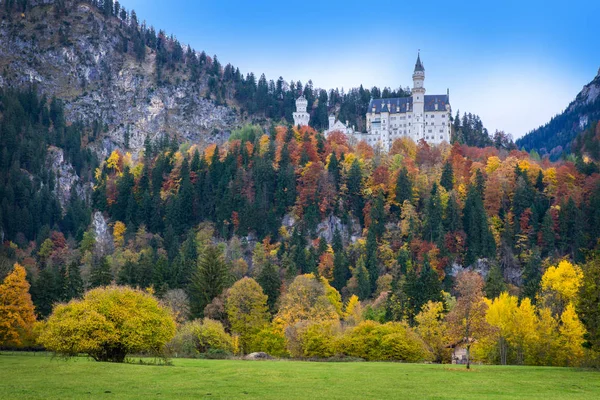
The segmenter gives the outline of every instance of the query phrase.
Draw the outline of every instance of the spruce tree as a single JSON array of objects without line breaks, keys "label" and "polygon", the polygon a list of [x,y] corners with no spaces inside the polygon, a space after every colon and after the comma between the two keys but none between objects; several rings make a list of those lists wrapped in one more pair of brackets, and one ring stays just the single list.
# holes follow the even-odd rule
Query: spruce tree
[{"label": "spruce tree", "polygon": [[360,300],[365,300],[370,296],[371,292],[371,281],[368,270],[365,266],[365,262],[364,257],[361,256],[359,259],[353,272],[353,277],[355,278],[357,286],[356,293]]},{"label": "spruce tree", "polygon": [[76,262],[74,261],[67,265],[65,270],[63,296],[63,301],[69,301],[74,298],[79,298],[83,295],[84,291],[83,281],[81,276],[80,269]]},{"label": "spruce tree", "polygon": [[267,303],[270,312],[273,314],[277,311],[277,302],[279,298],[282,283],[277,265],[269,261],[263,266],[258,276],[257,280],[266,295],[268,296]]},{"label": "spruce tree", "polygon": [[440,186],[444,187],[449,193],[453,188],[453,182],[454,178],[453,169],[452,165],[449,160],[444,164],[440,181]]},{"label": "spruce tree", "polygon": [[229,270],[220,248],[213,245],[208,245],[204,250],[196,271],[193,276],[188,289],[191,302],[191,314],[196,318],[204,316],[204,309],[212,300],[223,292],[228,286],[230,282]]},{"label": "spruce tree", "polygon": [[377,254],[377,244],[376,235],[373,229],[369,229],[367,236],[365,258],[365,266],[369,274],[371,285],[371,292],[375,292],[377,285],[377,280],[379,276],[379,272]]},{"label": "spruce tree", "polygon": [[334,252],[333,269],[333,279],[332,286],[336,288],[339,291],[345,286],[347,281],[350,277],[350,272],[346,256],[344,251],[341,233],[336,229],[334,232],[332,243],[332,248]]},{"label": "spruce tree", "polygon": [[364,204],[364,199],[362,193],[363,184],[362,183],[362,171],[358,159],[355,159],[351,166],[346,182],[348,190],[348,208],[363,226],[364,220],[363,212]]},{"label": "spruce tree", "polygon": [[426,211],[424,231],[424,239],[433,242],[437,242],[441,241],[443,235],[442,216],[443,215],[442,211],[441,198],[438,189],[437,183],[434,183],[426,206]]},{"label": "spruce tree", "polygon": [[110,265],[106,257],[102,257],[101,259],[96,262],[92,265],[90,283],[91,287],[95,287],[104,286],[110,285],[113,279]]},{"label": "spruce tree", "polygon": [[396,189],[395,193],[396,197],[396,201],[401,207],[405,200],[406,201],[412,202],[413,197],[412,190],[412,182],[408,174],[406,167],[401,167],[396,183]]},{"label": "spruce tree", "polygon": [[487,298],[493,299],[499,296],[502,292],[506,291],[506,284],[501,270],[498,265],[494,265],[489,271],[486,279],[485,284],[484,290]]}]

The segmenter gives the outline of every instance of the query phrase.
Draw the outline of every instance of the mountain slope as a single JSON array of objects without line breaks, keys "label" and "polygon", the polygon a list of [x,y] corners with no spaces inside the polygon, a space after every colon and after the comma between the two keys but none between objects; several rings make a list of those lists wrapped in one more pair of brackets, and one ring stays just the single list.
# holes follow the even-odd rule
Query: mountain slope
[{"label": "mountain slope", "polygon": [[[214,142],[238,125],[238,118],[233,110],[205,98],[208,80],[205,73],[193,81],[189,79],[190,72],[183,62],[173,63],[160,71],[162,75],[157,79],[157,52],[142,45],[142,56],[136,53],[136,43],[140,30],[116,17],[104,15],[98,8],[80,1],[67,1],[57,2],[45,0],[31,5],[22,13],[14,8],[8,13],[2,6],[0,28],[0,86],[20,87],[35,84],[41,93],[62,99],[65,103],[65,114],[68,121],[81,121],[87,124],[100,121],[104,128],[102,139],[91,144],[98,154],[106,155],[115,147],[131,149],[134,153],[141,149],[146,138],[155,139],[164,134],[174,135],[187,140]],[[165,37],[165,47],[173,44]]]},{"label": "mountain slope", "polygon": [[577,96],[569,105],[564,112],[552,118],[547,124],[532,131],[516,142],[517,146],[528,151],[535,150],[543,156],[548,155],[552,159],[557,159],[562,155],[570,152],[572,143],[575,138],[595,121],[600,120],[600,69],[597,76],[588,84],[587,84]]}]

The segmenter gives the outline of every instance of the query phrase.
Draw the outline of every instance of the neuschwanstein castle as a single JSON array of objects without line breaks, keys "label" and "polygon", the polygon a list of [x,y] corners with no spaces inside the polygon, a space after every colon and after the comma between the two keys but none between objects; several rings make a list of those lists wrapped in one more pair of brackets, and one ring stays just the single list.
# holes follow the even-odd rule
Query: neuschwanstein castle
[{"label": "neuschwanstein castle", "polygon": [[[329,129],[325,130],[325,135],[335,131],[340,131],[356,141],[364,140],[372,146],[379,145],[387,151],[394,140],[403,137],[409,137],[415,141],[423,139],[429,143],[436,144],[443,142],[450,142],[451,126],[450,122],[451,108],[449,101],[449,91],[444,95],[426,95],[424,86],[425,70],[418,54],[413,75],[413,86],[411,96],[400,98],[371,99],[366,117],[366,133],[356,132],[353,127],[336,120],[332,113],[329,117]],[[308,101],[302,96],[296,100],[296,111],[293,115],[295,125],[309,125],[309,115],[306,110]]]}]

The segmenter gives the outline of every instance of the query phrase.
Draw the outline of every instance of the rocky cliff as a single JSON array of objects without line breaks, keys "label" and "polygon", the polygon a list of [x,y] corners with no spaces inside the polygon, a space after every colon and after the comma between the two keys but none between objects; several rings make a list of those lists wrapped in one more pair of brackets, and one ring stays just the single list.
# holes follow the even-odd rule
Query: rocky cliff
[{"label": "rocky cliff", "polygon": [[184,66],[179,66],[158,84],[156,76],[156,53],[147,48],[145,59],[139,63],[130,49],[124,51],[123,46],[127,47],[127,37],[130,33],[123,21],[115,17],[106,17],[95,7],[81,1],[67,1],[64,9],[58,9],[53,0],[31,1],[29,7],[24,13],[0,11],[0,87],[21,87],[33,84],[48,97],[55,96],[64,101],[67,121],[100,122],[104,127],[99,138],[89,145],[101,156],[105,156],[115,148],[127,148],[136,155],[142,147],[146,138],[155,139],[165,134],[200,143],[217,142],[226,138],[231,129],[239,125],[239,119],[234,110],[226,106],[217,105],[212,101],[205,98],[208,78],[202,77],[192,83]]}]

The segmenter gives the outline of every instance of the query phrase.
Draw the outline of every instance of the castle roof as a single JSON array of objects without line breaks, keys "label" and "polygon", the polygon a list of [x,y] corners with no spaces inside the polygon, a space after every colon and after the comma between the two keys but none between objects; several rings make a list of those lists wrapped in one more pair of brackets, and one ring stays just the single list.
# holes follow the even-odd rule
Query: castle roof
[{"label": "castle roof", "polygon": [[[368,111],[372,112],[375,106],[375,113],[387,112],[392,113],[405,113],[412,110],[412,105],[413,101],[412,97],[405,97],[401,98],[371,99],[369,106]],[[449,95],[425,95],[424,104],[424,112],[443,111],[446,109],[446,105],[449,104]],[[436,104],[438,105],[436,110]]]},{"label": "castle roof", "polygon": [[418,72],[416,71],[424,72],[424,67],[420,59],[420,54],[419,52],[418,57],[415,66],[415,70],[413,71]]}]

